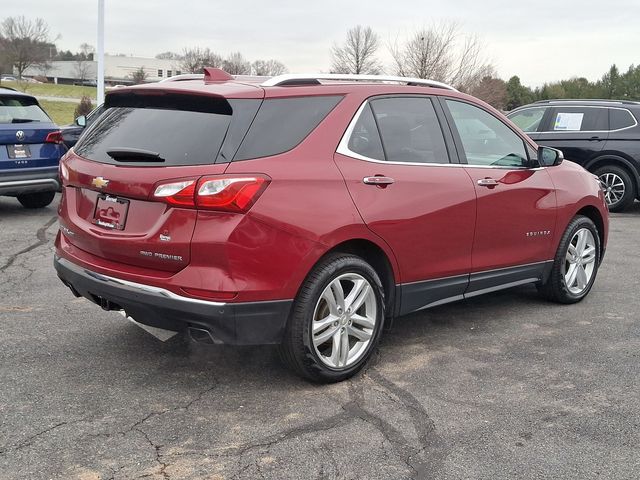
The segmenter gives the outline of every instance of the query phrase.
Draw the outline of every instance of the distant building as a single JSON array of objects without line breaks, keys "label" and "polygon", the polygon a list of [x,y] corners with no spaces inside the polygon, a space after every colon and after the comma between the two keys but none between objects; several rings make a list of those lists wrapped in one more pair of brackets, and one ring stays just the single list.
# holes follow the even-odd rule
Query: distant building
[{"label": "distant building", "polygon": [[[156,82],[171,76],[181,74],[179,61],[175,60],[111,55],[105,55],[105,81],[106,85],[127,84],[133,84],[133,73],[142,68],[147,75],[146,82]],[[51,83],[69,84],[95,84],[97,76],[97,61],[86,61],[80,62],[72,60],[70,61],[53,61],[46,67],[32,66],[23,71],[23,77],[45,76]]]}]

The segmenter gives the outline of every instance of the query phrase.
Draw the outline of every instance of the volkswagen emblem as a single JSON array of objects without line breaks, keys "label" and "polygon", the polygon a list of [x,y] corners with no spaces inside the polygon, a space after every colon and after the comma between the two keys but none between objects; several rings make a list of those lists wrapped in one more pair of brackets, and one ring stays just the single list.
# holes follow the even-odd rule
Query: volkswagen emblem
[{"label": "volkswagen emblem", "polygon": [[25,131],[19,130],[16,133],[16,138],[18,141],[22,141],[24,140],[26,136],[24,132]]}]

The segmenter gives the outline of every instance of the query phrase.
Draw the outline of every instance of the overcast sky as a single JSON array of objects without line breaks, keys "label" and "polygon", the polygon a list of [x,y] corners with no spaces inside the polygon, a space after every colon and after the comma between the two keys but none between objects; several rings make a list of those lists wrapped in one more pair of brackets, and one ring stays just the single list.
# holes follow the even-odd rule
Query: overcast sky
[{"label": "overcast sky", "polygon": [[[439,21],[456,21],[464,33],[477,34],[486,46],[486,53],[503,79],[518,74],[525,85],[538,86],[545,82],[580,76],[593,80],[599,78],[613,62],[623,71],[631,64],[640,64],[640,0],[435,0],[351,1],[326,0],[317,2],[248,0],[224,1],[106,0],[105,49],[107,53],[150,57],[167,50],[179,52],[187,46],[208,47],[223,55],[239,50],[249,60],[275,58],[286,64],[290,72],[328,71],[330,66],[330,46],[343,40],[347,30],[358,24],[371,26],[383,39],[380,57],[391,66],[385,45],[391,40]],[[5,2],[0,11],[0,18],[21,15],[44,18],[54,35],[60,34],[57,44],[60,49],[76,51],[81,43],[96,44],[97,0],[25,0]]]}]

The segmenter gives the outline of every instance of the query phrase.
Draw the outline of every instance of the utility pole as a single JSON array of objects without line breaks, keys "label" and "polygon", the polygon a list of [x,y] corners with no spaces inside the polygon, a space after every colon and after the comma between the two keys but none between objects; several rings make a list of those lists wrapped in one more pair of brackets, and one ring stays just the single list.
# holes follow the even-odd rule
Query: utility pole
[{"label": "utility pole", "polygon": [[98,0],[98,17],[97,40],[97,104],[99,105],[104,102],[104,0]]}]

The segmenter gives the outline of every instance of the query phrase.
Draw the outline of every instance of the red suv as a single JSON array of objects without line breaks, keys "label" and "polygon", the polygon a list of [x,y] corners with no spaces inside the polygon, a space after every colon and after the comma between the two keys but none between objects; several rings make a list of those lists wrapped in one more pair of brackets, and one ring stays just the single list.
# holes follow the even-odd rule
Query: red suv
[{"label": "red suv", "polygon": [[234,78],[220,70],[206,69],[205,78],[119,89],[107,95],[104,113],[60,163],[63,188],[55,261],[58,275],[76,296],[84,296],[107,310],[121,310],[141,324],[176,331],[188,331],[195,339],[234,344],[280,344],[283,358],[297,373],[316,381],[338,381],[353,375],[367,362],[384,329],[395,316],[517,285],[535,283],[547,298],[567,304],[583,299],[593,285],[607,242],[608,213],[598,179],[578,165],[563,161],[560,151],[537,146],[504,116],[484,103],[438,82],[395,77],[328,75],[284,75],[259,83]]}]

